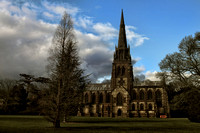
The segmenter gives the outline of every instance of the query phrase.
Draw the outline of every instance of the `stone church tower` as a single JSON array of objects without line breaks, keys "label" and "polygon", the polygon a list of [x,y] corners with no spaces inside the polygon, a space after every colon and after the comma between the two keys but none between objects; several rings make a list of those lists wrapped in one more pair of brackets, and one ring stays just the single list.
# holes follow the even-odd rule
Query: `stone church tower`
[{"label": "stone church tower", "polygon": [[131,58],[130,51],[130,46],[127,46],[126,34],[125,29],[125,25],[124,20],[123,11],[122,9],[121,17],[120,28],[119,32],[118,47],[115,48],[114,59],[113,58],[112,70],[111,83],[111,87],[113,99],[113,110],[115,115],[120,115],[120,112],[122,116],[129,113],[128,111],[127,113],[129,106],[129,102],[131,98],[129,94],[131,94],[131,91],[133,87],[133,75]]},{"label": "stone church tower", "polygon": [[112,76],[111,80],[112,86],[111,84],[112,90],[113,90],[117,88],[118,87],[124,87],[130,94],[130,92],[133,87],[133,75],[131,59],[130,50],[130,46],[127,47],[127,42],[126,37],[125,26],[124,21],[123,12],[122,10],[121,18],[120,29],[119,34],[118,47],[115,48],[114,59],[113,58],[112,71]]},{"label": "stone church tower", "polygon": [[83,94],[82,101],[82,108],[80,108],[79,114],[80,116],[111,117],[168,117],[170,112],[167,93],[165,89],[160,82],[151,81],[147,82],[146,81],[139,83],[135,83],[133,80],[133,73],[132,62],[130,52],[130,46],[127,46],[124,18],[122,10],[121,19],[119,33],[118,45],[115,49],[113,61],[112,66],[111,83],[90,84],[86,89]]}]

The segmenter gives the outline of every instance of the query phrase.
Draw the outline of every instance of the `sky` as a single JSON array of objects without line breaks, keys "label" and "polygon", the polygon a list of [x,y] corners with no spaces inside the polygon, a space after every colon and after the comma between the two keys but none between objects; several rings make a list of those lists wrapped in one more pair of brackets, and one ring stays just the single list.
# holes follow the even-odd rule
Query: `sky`
[{"label": "sky", "polygon": [[179,43],[185,36],[192,35],[200,31],[200,0],[122,0],[38,0],[0,0],[0,79],[7,78],[15,79],[18,78],[20,73],[24,73],[39,76],[47,76],[46,67],[48,63],[47,59],[49,55],[48,51],[52,43],[52,39],[55,31],[65,10],[72,17],[74,24],[74,32],[78,45],[79,55],[82,63],[81,66],[85,70],[85,74],[91,74],[90,79],[91,77],[92,82],[101,82],[106,79],[110,79],[112,68],[113,54],[118,42],[118,36],[121,14],[121,10],[123,9],[125,23],[126,27],[127,41],[131,48],[131,54],[133,62],[133,67],[134,75],[137,76],[145,75],[145,79],[158,80],[155,76],[156,72],[160,72],[159,63],[167,54],[177,52]]}]

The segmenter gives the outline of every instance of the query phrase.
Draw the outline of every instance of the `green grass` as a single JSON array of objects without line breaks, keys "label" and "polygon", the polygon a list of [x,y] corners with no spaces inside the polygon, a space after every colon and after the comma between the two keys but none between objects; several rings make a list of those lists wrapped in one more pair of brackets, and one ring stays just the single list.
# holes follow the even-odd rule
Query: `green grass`
[{"label": "green grass", "polygon": [[0,115],[0,133],[49,133],[72,132],[100,132],[104,133],[109,132],[107,133],[114,132],[137,132],[135,133],[143,132],[162,133],[167,132],[172,133],[170,132],[187,133],[185,132],[192,133],[190,132],[199,133],[200,131],[200,124],[198,123],[193,123],[188,120],[189,119],[183,118],[171,118],[167,119],[151,118],[108,118],[86,117],[74,117],[67,123],[63,123],[61,124],[61,128],[57,129],[52,128],[52,123],[47,122],[42,116],[23,116],[15,115],[17,116],[5,115],[6,116]]}]

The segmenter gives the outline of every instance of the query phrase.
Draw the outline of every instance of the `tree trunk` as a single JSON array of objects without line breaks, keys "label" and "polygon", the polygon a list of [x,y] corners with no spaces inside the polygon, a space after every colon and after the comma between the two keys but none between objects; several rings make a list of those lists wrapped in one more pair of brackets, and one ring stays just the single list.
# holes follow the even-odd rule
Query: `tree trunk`
[{"label": "tree trunk", "polygon": [[57,107],[56,112],[56,116],[54,120],[54,123],[53,124],[55,128],[60,128],[60,96],[61,94],[60,93],[62,84],[61,86],[62,82],[62,80],[59,80],[58,85],[58,92],[56,101]]},{"label": "tree trunk", "polygon": [[60,120],[58,119],[56,119],[53,124],[55,128],[60,128]]}]

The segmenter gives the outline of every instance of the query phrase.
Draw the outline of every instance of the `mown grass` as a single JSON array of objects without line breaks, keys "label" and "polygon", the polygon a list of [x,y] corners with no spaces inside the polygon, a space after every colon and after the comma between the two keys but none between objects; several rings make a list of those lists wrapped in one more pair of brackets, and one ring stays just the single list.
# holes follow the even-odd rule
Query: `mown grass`
[{"label": "mown grass", "polygon": [[183,118],[170,118],[166,119],[152,118],[108,118],[86,117],[73,117],[69,122],[61,124],[61,128],[57,129],[53,128],[51,123],[47,121],[41,116],[10,116],[12,115],[6,116],[2,116],[1,114],[0,119],[0,133],[49,133],[72,132],[101,132],[105,133],[116,132],[130,132],[137,133],[141,132],[162,133],[167,132],[172,133],[170,132],[187,133],[185,132],[192,133],[190,132],[199,133],[200,131],[200,124],[198,123],[193,123],[188,120],[189,119]]}]

